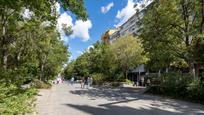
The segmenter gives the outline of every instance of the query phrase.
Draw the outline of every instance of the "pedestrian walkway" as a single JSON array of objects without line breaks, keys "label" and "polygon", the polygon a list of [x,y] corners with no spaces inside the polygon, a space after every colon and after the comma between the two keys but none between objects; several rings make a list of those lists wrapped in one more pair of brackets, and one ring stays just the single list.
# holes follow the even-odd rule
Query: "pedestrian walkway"
[{"label": "pedestrian walkway", "polygon": [[186,102],[175,100],[167,99],[155,96],[144,95],[137,92],[137,90],[126,90],[123,88],[114,89],[108,88],[101,88],[81,89],[80,84],[76,84],[72,86],[65,83],[62,84],[55,85],[49,90],[41,90],[38,97],[37,104],[37,110],[39,115],[204,115],[204,107],[203,105]]}]

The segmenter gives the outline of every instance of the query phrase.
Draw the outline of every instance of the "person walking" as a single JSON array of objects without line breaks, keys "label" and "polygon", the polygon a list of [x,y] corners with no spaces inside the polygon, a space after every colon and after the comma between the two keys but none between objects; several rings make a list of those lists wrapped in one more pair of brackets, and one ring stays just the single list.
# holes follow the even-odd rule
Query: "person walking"
[{"label": "person walking", "polygon": [[151,82],[150,79],[147,79],[147,86],[150,86]]},{"label": "person walking", "polygon": [[57,77],[57,84],[61,83],[60,82],[60,77]]},{"label": "person walking", "polygon": [[71,81],[71,85],[75,84],[74,83],[74,76],[72,76]]},{"label": "person walking", "polygon": [[85,80],[83,76],[81,79],[81,88],[84,88]]},{"label": "person walking", "polygon": [[63,83],[65,79],[63,78],[65,77],[61,77],[61,82]]},{"label": "person walking", "polygon": [[87,82],[87,88],[89,89],[91,81],[90,77],[88,77]]},{"label": "person walking", "polygon": [[91,76],[90,78],[90,86],[92,86],[93,82],[93,78]]},{"label": "person walking", "polygon": [[84,87],[87,87],[88,89],[88,78],[86,77],[85,76]]}]

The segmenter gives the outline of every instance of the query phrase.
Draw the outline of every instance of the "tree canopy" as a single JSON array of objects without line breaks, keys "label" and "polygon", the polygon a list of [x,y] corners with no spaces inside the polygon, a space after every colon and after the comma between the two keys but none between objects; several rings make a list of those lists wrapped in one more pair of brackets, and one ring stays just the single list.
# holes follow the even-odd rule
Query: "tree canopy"
[{"label": "tree canopy", "polygon": [[[37,79],[47,83],[54,78],[61,72],[64,65],[67,62],[70,55],[68,47],[63,42],[60,37],[59,33],[56,28],[58,15],[56,4],[58,3],[64,10],[75,14],[77,19],[87,20],[87,15],[83,0],[1,0],[0,3],[0,73],[0,88],[3,90],[0,90],[0,114],[23,114],[28,111],[29,106],[27,105],[29,97],[35,93],[29,90],[22,90],[21,86]],[[70,36],[71,28],[63,28],[66,34]],[[13,107],[9,106],[12,105]]]},{"label": "tree canopy", "polygon": [[146,14],[142,22],[141,36],[144,46],[146,53],[148,53],[150,59],[149,63],[155,62],[154,65],[155,67],[160,68],[168,67],[174,63],[185,63],[189,68],[190,72],[194,75],[200,64],[196,61],[195,57],[197,57],[195,53],[196,53],[195,49],[197,49],[195,44],[200,44],[202,37],[203,31],[204,26],[203,25],[204,16],[203,11],[204,7],[203,4],[203,0],[198,1],[192,0],[178,0],[168,1],[163,0],[159,1],[155,1],[146,12]]}]

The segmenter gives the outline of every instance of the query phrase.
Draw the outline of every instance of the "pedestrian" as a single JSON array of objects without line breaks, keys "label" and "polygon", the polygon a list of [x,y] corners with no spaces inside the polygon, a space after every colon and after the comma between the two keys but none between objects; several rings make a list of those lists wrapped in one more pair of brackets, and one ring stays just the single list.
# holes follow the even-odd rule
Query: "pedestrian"
[{"label": "pedestrian", "polygon": [[88,78],[86,77],[85,76],[84,87],[87,87],[88,89]]},{"label": "pedestrian", "polygon": [[134,80],[133,85],[133,86],[137,86],[138,84],[137,85],[137,80]]},{"label": "pedestrian", "polygon": [[87,88],[89,89],[91,81],[90,77],[88,77],[87,82]]},{"label": "pedestrian", "polygon": [[61,83],[60,82],[60,78],[58,76],[57,78],[57,84]]},{"label": "pedestrian", "polygon": [[71,81],[71,85],[75,84],[74,83],[74,76],[72,76]]},{"label": "pedestrian", "polygon": [[141,86],[144,86],[144,77],[142,77],[141,80]]},{"label": "pedestrian", "polygon": [[61,77],[61,81],[63,84],[64,80],[64,77]]},{"label": "pedestrian", "polygon": [[85,82],[84,84],[85,80],[83,76],[81,79],[81,88],[84,88],[84,86]]},{"label": "pedestrian", "polygon": [[90,86],[92,86],[93,82],[93,78],[91,76],[90,78]]},{"label": "pedestrian", "polygon": [[151,82],[150,79],[147,79],[147,86],[150,86]]}]

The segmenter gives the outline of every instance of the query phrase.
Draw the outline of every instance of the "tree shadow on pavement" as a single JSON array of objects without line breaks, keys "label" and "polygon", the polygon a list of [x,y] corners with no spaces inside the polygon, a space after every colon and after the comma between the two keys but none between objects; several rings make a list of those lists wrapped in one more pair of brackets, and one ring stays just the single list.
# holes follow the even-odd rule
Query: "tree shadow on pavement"
[{"label": "tree shadow on pavement", "polygon": [[177,111],[169,111],[156,108],[152,107],[139,108],[135,108],[124,106],[108,105],[101,107],[94,107],[86,105],[79,105],[67,104],[65,105],[73,108],[84,112],[85,113],[87,113],[91,115],[201,115],[204,113],[186,113],[179,111],[175,112]]},{"label": "tree shadow on pavement", "polygon": [[87,96],[93,98],[104,98],[110,101],[117,101],[126,100],[128,98],[134,98],[138,96],[139,95],[138,91],[140,90],[132,90],[121,88],[94,88],[92,89],[87,90],[85,89],[74,90],[70,91],[70,93],[82,96]]},{"label": "tree shadow on pavement", "polygon": [[[68,104],[66,105],[95,115],[110,115],[114,114],[119,115],[157,115],[157,112],[158,114],[158,115],[179,115],[183,112],[183,115],[204,115],[204,107],[203,105],[186,102],[177,100],[162,98],[162,97],[147,95],[141,94],[136,91],[132,90],[128,90],[121,88],[114,88],[116,89],[108,88],[94,88],[92,89],[88,89],[72,90],[69,92],[75,95],[86,96],[87,96],[92,99],[97,100],[98,98],[102,98],[107,100],[111,102],[97,105],[99,107],[93,107],[85,105],[76,105]],[[145,106],[146,108],[139,108],[139,109],[128,107],[114,106],[117,104],[123,103],[127,103],[131,102],[136,104],[138,106],[137,101],[141,101],[141,99],[143,103],[148,102],[149,102],[148,108],[146,104]],[[164,111],[169,109],[175,112]],[[159,113],[163,113],[161,114],[159,114]],[[156,114],[151,114],[154,113]]]}]

